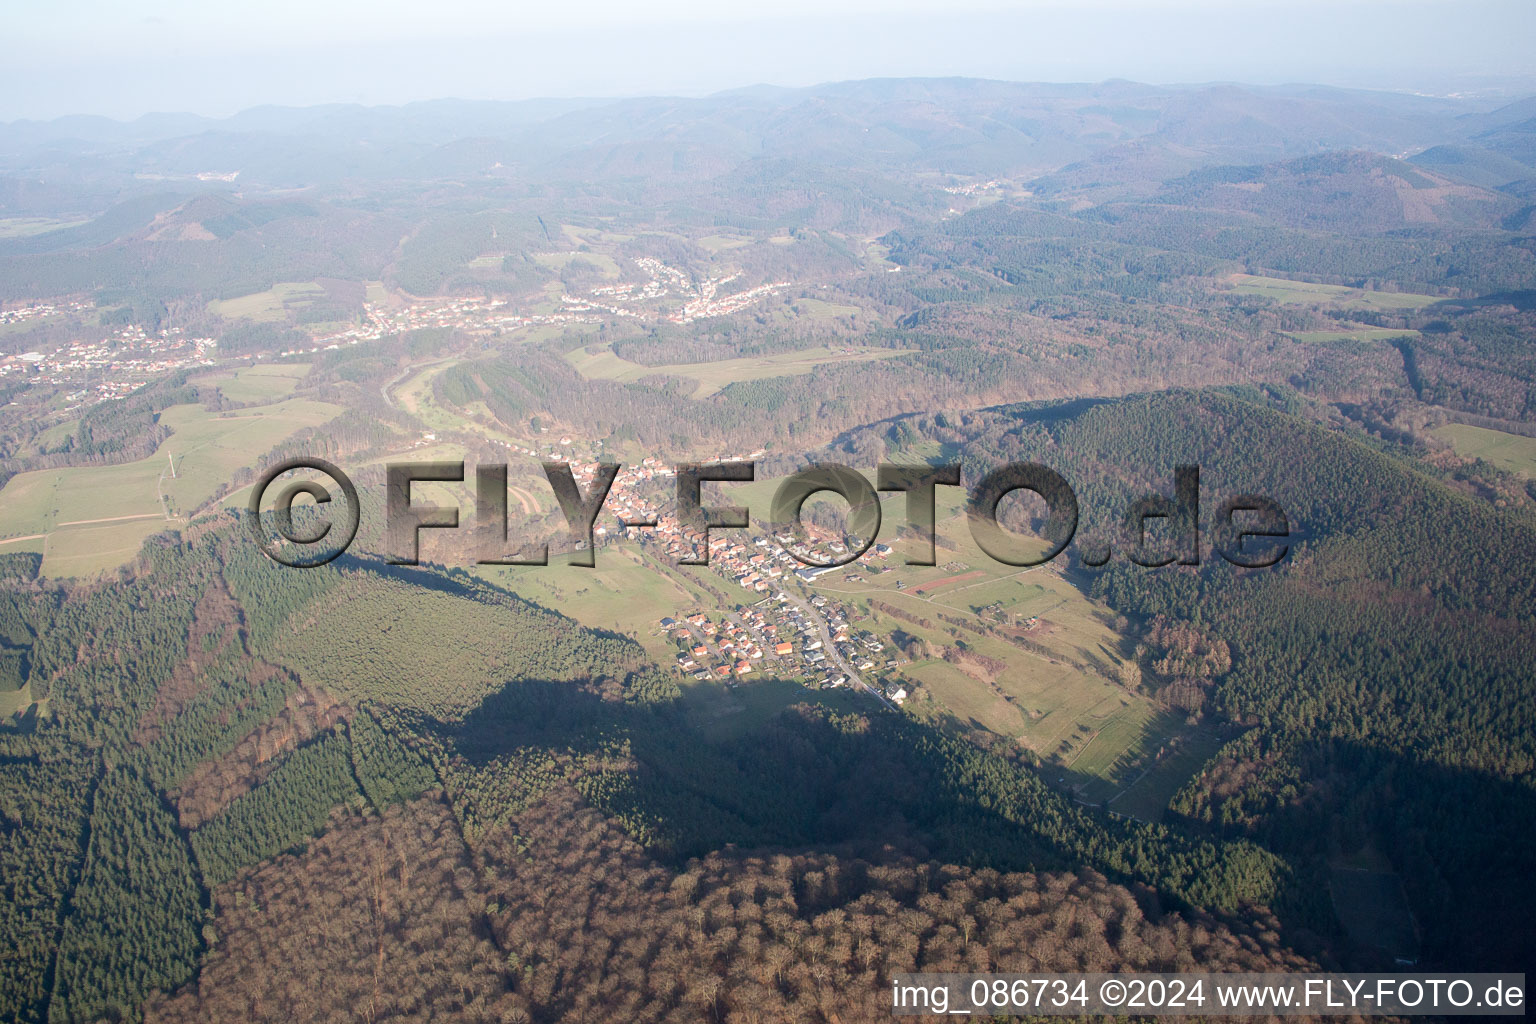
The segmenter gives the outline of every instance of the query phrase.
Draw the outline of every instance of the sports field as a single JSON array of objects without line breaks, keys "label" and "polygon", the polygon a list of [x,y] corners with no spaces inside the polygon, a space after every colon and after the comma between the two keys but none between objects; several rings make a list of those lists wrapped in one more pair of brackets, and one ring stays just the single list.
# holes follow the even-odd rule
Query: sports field
[{"label": "sports field", "polygon": [[567,353],[566,358],[585,378],[624,381],[633,381],[656,375],[676,376],[694,380],[698,384],[692,396],[696,399],[708,398],[734,383],[777,377],[804,375],[821,366],[872,361],[906,355],[912,350],[849,346],[824,346],[771,355],[699,363],[647,366],[623,359],[607,347],[588,346]]},{"label": "sports field", "polygon": [[1529,437],[1463,424],[1447,424],[1431,432],[1450,442],[1458,454],[1471,458],[1481,458],[1504,470],[1536,477],[1536,438]]}]

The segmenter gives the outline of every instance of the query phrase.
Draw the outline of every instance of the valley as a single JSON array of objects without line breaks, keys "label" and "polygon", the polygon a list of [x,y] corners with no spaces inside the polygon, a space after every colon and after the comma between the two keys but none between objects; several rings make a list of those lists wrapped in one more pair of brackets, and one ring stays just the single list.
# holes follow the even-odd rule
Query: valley
[{"label": "valley", "polygon": [[[0,125],[0,885],[0,1017],[31,1023],[258,1020],[693,1021],[836,1024],[885,1018],[888,980],[905,971],[1398,970],[1520,970],[1532,946],[1536,645],[1536,289],[1530,99],[1300,87],[1035,83],[890,78],[693,97],[269,109],[224,118]],[[260,473],[301,455],[333,462],[357,484],[360,530],[345,554],[311,569],[278,564],[255,543],[246,502]],[[1061,474],[1078,502],[1073,542],[1038,566],[1000,563],[976,543],[965,495],[991,469],[1033,462]],[[804,541],[770,512],[789,475],[828,462],[874,477],[878,464],[956,465],[966,486],[937,488],[934,565],[912,565],[904,495],[881,493],[881,529],[863,538],[846,501],[821,493],[803,506]],[[385,528],[388,465],[462,461],[466,479],[415,484],[410,503],[458,509],[459,528],[421,531],[419,565],[396,556]],[[1223,499],[1272,499],[1288,519],[1275,565],[1244,569],[1214,555]],[[679,511],[674,468],[690,461],[753,467],[752,479],[704,484],[703,504],[749,508],[748,525],[699,531]],[[476,467],[507,466],[505,556],[547,544],[547,564],[498,564],[475,545]],[[1199,564],[1139,565],[1133,551],[1173,552],[1173,525],[1158,514],[1181,466],[1200,467]],[[585,551],[578,551],[542,464],[557,464],[587,494],[605,461],[622,464]],[[1044,503],[1020,491],[998,504],[998,522],[1020,553],[1047,549]],[[807,567],[811,550],[861,555],[822,572]],[[330,520],[305,498],[294,520]]]}]

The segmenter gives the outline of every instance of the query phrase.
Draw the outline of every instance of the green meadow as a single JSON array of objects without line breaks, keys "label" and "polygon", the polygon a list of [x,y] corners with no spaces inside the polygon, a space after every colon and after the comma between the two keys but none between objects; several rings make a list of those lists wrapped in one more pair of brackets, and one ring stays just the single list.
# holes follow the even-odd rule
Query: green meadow
[{"label": "green meadow", "polygon": [[264,291],[226,300],[214,300],[208,304],[209,311],[225,319],[245,319],[261,322],[275,322],[285,319],[289,309],[307,305],[325,294],[325,289],[316,282],[282,282]]},{"label": "green meadow", "polygon": [[1235,273],[1228,279],[1232,284],[1232,291],[1241,294],[1262,296],[1284,304],[1325,305],[1339,308],[1384,311],[1397,311],[1419,309],[1439,301],[1435,296],[1403,292],[1390,292],[1354,287],[1308,283],[1279,278]]},{"label": "green meadow", "polygon": [[1433,433],[1451,443],[1458,454],[1471,458],[1480,458],[1504,470],[1536,477],[1536,438],[1529,437],[1463,424],[1449,424],[1435,429]]},{"label": "green meadow", "polygon": [[195,383],[215,386],[227,401],[241,404],[278,401],[291,395],[299,382],[309,371],[310,363],[259,364],[231,369],[196,378]]},{"label": "green meadow", "polygon": [[1345,330],[1333,331],[1316,331],[1280,332],[1296,341],[1304,343],[1315,344],[1349,341],[1363,342],[1418,337],[1418,330],[1381,328],[1359,325]]},{"label": "green meadow", "polygon": [[[1007,665],[990,681],[936,656],[899,666],[898,674],[918,684],[930,700],[907,703],[913,714],[958,722],[1013,738],[1042,757],[1058,762],[1091,802],[1102,802],[1124,789],[1123,768],[1166,737],[1176,724],[1143,696],[1121,686],[1122,642],[1112,625],[1113,616],[1062,577],[1056,563],[1023,569],[994,561],[976,546],[963,510],[964,494],[960,488],[938,489],[936,566],[907,566],[898,532],[905,520],[904,497],[883,498],[880,540],[894,547],[878,575],[858,566],[820,576],[810,588],[853,606],[857,626],[888,639],[897,632],[920,637],[941,648],[963,641],[969,648]],[[718,485],[710,500],[748,505],[756,529],[765,529],[778,478],[732,486]],[[981,624],[1035,623],[1017,634],[1027,648],[944,619]],[[890,644],[871,658],[881,667],[894,653]],[[1024,540],[1020,550],[1044,551],[1043,541]],[[899,610],[899,616],[876,608],[875,601]]]},{"label": "green meadow", "polygon": [[909,354],[910,350],[889,349],[854,346],[818,347],[758,357],[748,357],[699,363],[647,366],[621,358],[608,347],[589,346],[568,352],[566,357],[582,376],[591,379],[634,381],[650,376],[662,375],[682,377],[695,381],[697,385],[692,397],[696,399],[708,398],[734,383],[777,377],[804,375],[821,366],[886,359]]},{"label": "green meadow", "polygon": [[[271,405],[217,415],[198,405],[174,406],[160,416],[173,433],[151,457],[126,464],[41,470],[16,475],[0,491],[0,539],[45,534],[43,572],[49,575],[88,575],[129,562],[146,536],[176,526],[166,515],[178,518],[199,509],[241,467],[253,465],[255,457],[303,428],[326,422],[342,411],[336,406],[298,398]],[[7,545],[4,550],[25,550],[29,548]]]}]

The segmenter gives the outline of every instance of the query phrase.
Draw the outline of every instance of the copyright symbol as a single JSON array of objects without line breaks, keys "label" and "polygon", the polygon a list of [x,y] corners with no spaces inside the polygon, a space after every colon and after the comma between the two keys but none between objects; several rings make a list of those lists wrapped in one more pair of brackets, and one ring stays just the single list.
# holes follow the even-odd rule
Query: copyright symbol
[{"label": "copyright symbol", "polygon": [[[333,560],[346,550],[354,538],[359,527],[361,507],[357,491],[349,477],[335,465],[317,458],[299,457],[280,462],[266,470],[254,484],[248,506],[248,521],[252,534],[263,553],[278,563],[293,567],[317,567]],[[298,469],[312,469],[329,477],[341,491],[348,508],[338,521],[322,520],[318,529],[307,533],[298,531],[293,522],[293,502],[301,495],[307,495],[319,506],[327,506],[332,500],[331,492],[320,482],[311,480],[296,480],[288,484],[278,496],[265,526],[262,521],[261,504],[267,490],[279,475]],[[336,538],[322,550],[320,546],[339,523]]]},{"label": "copyright symbol", "polygon": [[1125,983],[1114,979],[1110,979],[1101,984],[1100,995],[1100,1002],[1106,1006],[1118,1006],[1125,1000],[1127,991]]}]

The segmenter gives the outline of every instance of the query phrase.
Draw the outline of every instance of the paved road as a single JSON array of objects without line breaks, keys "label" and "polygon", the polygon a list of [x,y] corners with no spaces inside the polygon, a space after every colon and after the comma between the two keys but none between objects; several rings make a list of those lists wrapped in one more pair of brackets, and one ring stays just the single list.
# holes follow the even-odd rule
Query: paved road
[{"label": "paved road", "polygon": [[160,518],[163,513],[143,513],[102,518],[62,522],[55,524],[56,528],[71,526],[115,522],[151,518]]},{"label": "paved road", "polygon": [[896,706],[890,701],[876,688],[863,680],[856,670],[842,656],[832,639],[825,618],[818,609],[786,587],[783,592],[788,601],[798,607],[816,626],[826,654],[843,672],[854,686],[872,695],[888,708],[896,711]]}]

